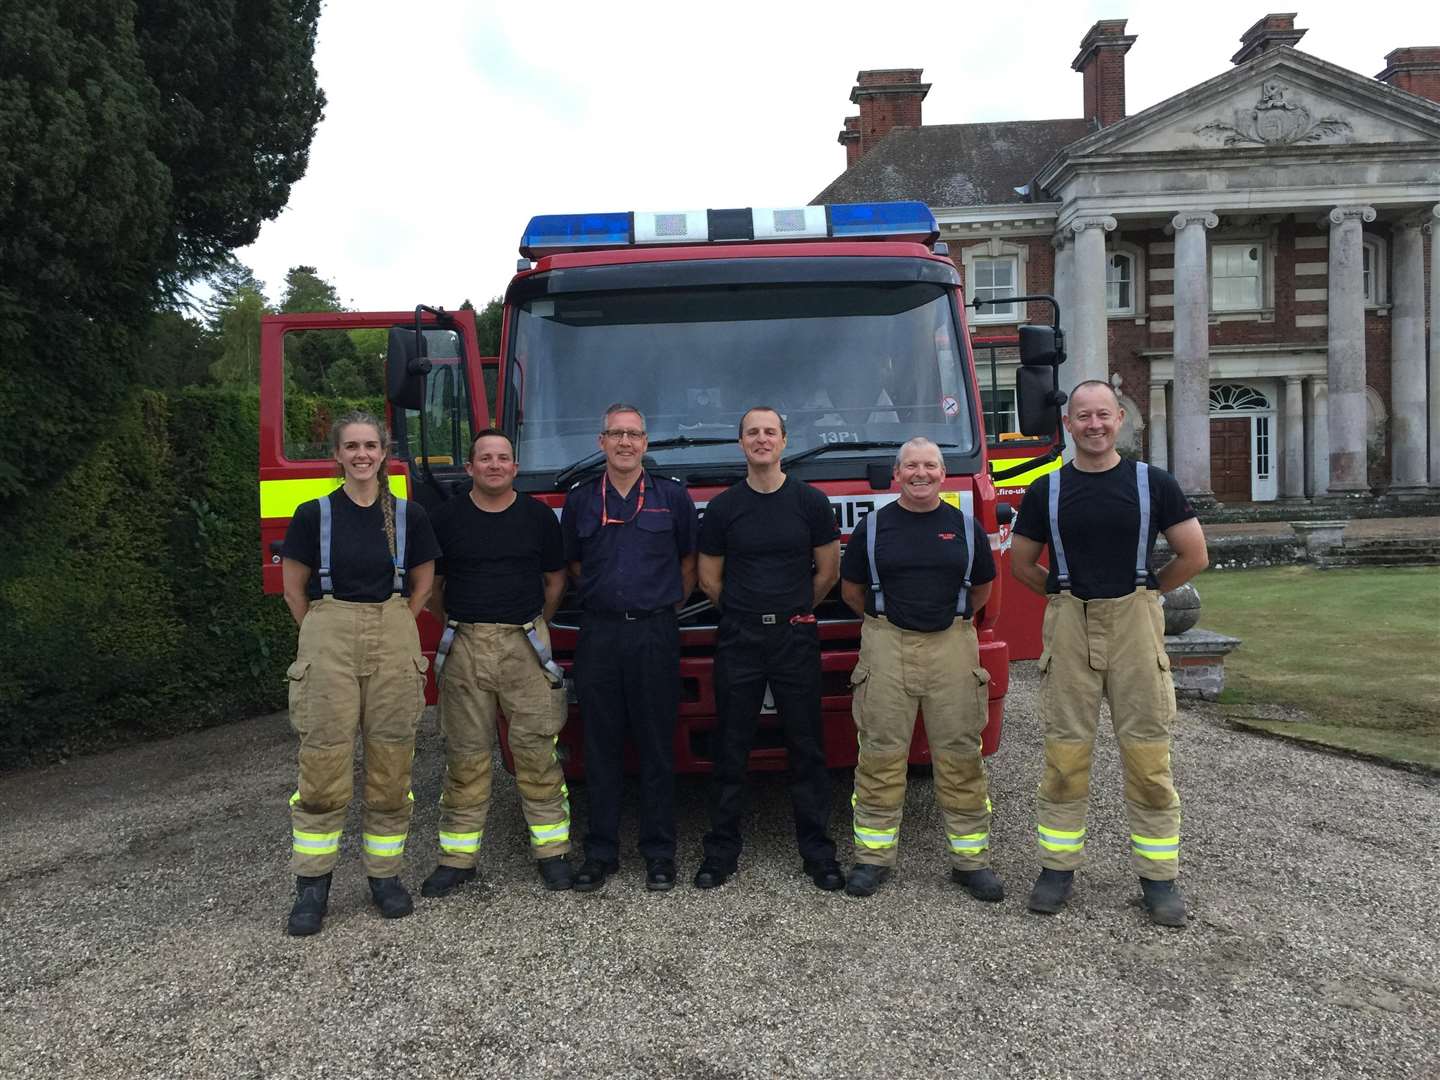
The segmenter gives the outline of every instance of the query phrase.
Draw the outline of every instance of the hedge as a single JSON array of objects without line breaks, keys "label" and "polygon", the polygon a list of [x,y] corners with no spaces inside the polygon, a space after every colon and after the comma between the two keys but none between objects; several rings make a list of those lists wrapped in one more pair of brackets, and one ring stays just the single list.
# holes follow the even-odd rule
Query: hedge
[{"label": "hedge", "polygon": [[0,573],[0,768],[31,764],[131,741],[178,732],[283,707],[283,672],[294,652],[294,628],[281,600],[261,595],[258,525],[258,401],[254,394],[189,389],[168,397],[150,390],[136,393],[94,446],[46,494],[29,499],[0,529],[5,557]]}]

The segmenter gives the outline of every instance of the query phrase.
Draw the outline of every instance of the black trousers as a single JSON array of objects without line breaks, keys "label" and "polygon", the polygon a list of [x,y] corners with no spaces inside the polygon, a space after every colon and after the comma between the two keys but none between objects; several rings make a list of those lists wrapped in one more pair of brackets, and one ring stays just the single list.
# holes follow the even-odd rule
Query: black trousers
[{"label": "black trousers", "polygon": [[836,848],[828,833],[832,789],[823,751],[820,693],[820,653],[817,627],[813,622],[792,624],[781,616],[774,625],[763,625],[758,617],[726,612],[720,620],[714,670],[717,717],[713,775],[709,806],[710,828],[704,839],[705,856],[734,867],[742,847],[741,824],[744,815],[747,767],[768,682],[782,724],[789,765],[788,782],[800,855],[807,861],[833,860]]},{"label": "black trousers", "polygon": [[589,801],[589,819],[585,847],[586,857],[614,863],[619,857],[618,834],[624,771],[624,750],[627,734],[636,750],[640,768],[639,851],[645,858],[674,858],[676,843],[674,803],[674,737],[679,699],[679,630],[674,613],[668,609],[641,619],[586,613],[582,620],[575,661],[577,688],[584,729],[584,762]]}]

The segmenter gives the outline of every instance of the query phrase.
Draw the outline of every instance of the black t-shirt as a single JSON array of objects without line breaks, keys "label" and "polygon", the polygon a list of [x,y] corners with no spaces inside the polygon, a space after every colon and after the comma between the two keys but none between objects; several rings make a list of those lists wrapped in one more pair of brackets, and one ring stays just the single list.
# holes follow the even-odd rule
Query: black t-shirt
[{"label": "black t-shirt", "polygon": [[[885,617],[901,629],[928,632],[944,631],[954,622],[957,594],[964,581],[967,550],[962,511],[944,502],[929,512],[910,512],[897,501],[877,511],[877,568],[886,599]],[[855,528],[842,560],[841,576],[844,580],[869,586],[868,523],[863,517]],[[975,552],[971,572],[971,587],[992,581],[996,573],[988,537],[978,519],[974,521],[969,544]],[[875,616],[875,594],[867,590],[866,611]],[[965,617],[973,616],[973,606],[967,598]]]},{"label": "black t-shirt", "polygon": [[[1070,464],[1063,465],[1059,505],[1060,528],[1074,596],[1084,600],[1126,596],[1135,590],[1135,571],[1140,515],[1135,462],[1124,458],[1115,467],[1100,473],[1082,472]],[[1196,516],[1181,488],[1170,473],[1150,465],[1148,475],[1151,504],[1150,525],[1146,539],[1147,566],[1153,551],[1157,534]],[[1051,542],[1048,501],[1052,473],[1039,478],[1027,488],[1013,532],[1046,545]],[[1046,588],[1049,593],[1059,592],[1057,565],[1052,545]],[[1146,580],[1149,588],[1159,588],[1153,571]]]},{"label": "black t-shirt", "polygon": [[787,477],[781,487],[772,493],[758,493],[743,479],[709,502],[701,523],[699,549],[702,554],[724,557],[722,605],[725,609],[751,613],[809,611],[813,600],[813,550],[839,539],[839,529],[826,495],[806,483]]},{"label": "black t-shirt", "polygon": [[[332,596],[344,601],[378,603],[387,600],[392,594],[394,567],[386,535],[380,498],[367,508],[356,505],[341,487],[328,496],[332,513],[332,543],[331,558]],[[298,561],[313,569],[306,590],[310,599],[320,599],[320,507],[317,499],[300,505],[290,522],[281,551],[282,557]],[[406,577],[404,595],[409,595],[409,569],[437,559],[441,552],[425,510],[414,500],[406,501]]]},{"label": "black t-shirt", "polygon": [[539,615],[544,603],[543,574],[565,568],[559,521],[551,509],[531,496],[518,493],[508,509],[493,512],[480,509],[468,491],[444,504],[434,515],[434,530],[443,552],[435,571],[445,577],[444,596],[447,617],[464,622],[524,624]]}]

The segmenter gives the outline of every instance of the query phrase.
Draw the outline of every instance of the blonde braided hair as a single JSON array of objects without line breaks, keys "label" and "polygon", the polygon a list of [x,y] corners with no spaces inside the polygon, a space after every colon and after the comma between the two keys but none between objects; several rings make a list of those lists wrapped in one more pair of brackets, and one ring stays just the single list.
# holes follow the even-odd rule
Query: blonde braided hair
[{"label": "blonde braided hair", "polygon": [[[390,488],[388,475],[389,445],[389,434],[383,422],[373,414],[363,410],[352,410],[337,418],[331,427],[330,444],[332,456],[338,453],[342,431],[347,427],[356,424],[372,427],[376,432],[384,454],[376,470],[379,487],[379,494],[386,537],[392,560],[396,557],[397,546],[396,533],[396,499]],[[343,479],[343,469],[337,459],[337,474]]]}]

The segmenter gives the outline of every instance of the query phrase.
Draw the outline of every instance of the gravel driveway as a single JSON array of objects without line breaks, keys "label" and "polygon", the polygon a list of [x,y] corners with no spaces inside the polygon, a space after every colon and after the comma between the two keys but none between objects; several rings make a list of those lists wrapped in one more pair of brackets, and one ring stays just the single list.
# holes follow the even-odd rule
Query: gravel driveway
[{"label": "gravel driveway", "polygon": [[[897,877],[871,900],[817,892],[800,873],[782,780],[757,778],[741,874],[713,893],[688,887],[704,825],[704,782],[681,781],[682,885],[670,894],[647,894],[635,856],[600,894],[546,894],[529,865],[513,782],[500,772],[482,863],[486,882],[441,901],[419,901],[413,918],[384,923],[369,908],[350,824],[324,933],[291,940],[281,930],[289,899],[286,799],[293,785],[293,746],[284,714],[0,779],[0,1077],[132,1077],[731,1076],[1181,1077],[1440,1077],[1440,780],[1231,731],[1209,706],[1183,707],[1177,731],[1175,768],[1185,807],[1185,875],[1192,925],[1179,932],[1149,926],[1128,864],[1117,755],[1108,737],[1097,752],[1089,860],[1067,912],[1049,920],[1026,913],[1022,901],[1037,868],[1031,812],[1040,759],[1032,664],[1015,664],[1003,747],[992,760],[995,864],[1011,893],[1003,905],[978,905],[946,883],[942,828],[928,777],[912,777]],[[427,713],[415,767],[417,810],[405,877],[413,890],[432,865],[442,746]],[[836,775],[834,832],[847,835],[849,777]]]}]

